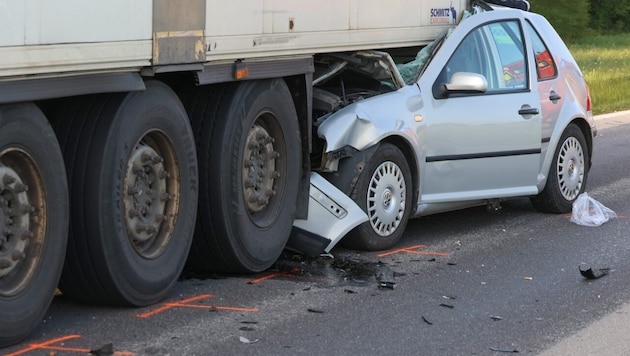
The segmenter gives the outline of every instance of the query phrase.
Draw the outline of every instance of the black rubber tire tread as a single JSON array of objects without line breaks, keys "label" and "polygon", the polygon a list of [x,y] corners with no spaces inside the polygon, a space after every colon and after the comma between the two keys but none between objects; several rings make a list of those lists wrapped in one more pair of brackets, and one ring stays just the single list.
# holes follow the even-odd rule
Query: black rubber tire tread
[{"label": "black rubber tire tread", "polygon": [[406,199],[405,210],[401,223],[393,234],[385,238],[376,234],[373,230],[369,221],[363,223],[352,230],[341,240],[341,244],[345,247],[359,250],[376,251],[388,249],[396,245],[404,233],[406,226],[411,214],[413,198],[413,182],[407,160],[401,151],[394,145],[390,143],[381,143],[369,157],[362,157],[358,153],[356,159],[345,159],[339,162],[338,173],[325,175],[333,184],[346,193],[365,211],[367,211],[366,200],[367,186],[376,168],[385,161],[391,161],[397,164],[405,177],[406,189]]},{"label": "black rubber tire tread", "polygon": [[[188,111],[196,138],[200,175],[200,196],[195,237],[188,262],[189,268],[200,271],[258,272],[269,268],[281,254],[286,244],[293,224],[301,165],[301,143],[297,116],[290,92],[282,79],[235,83],[187,89],[180,94]],[[244,144],[250,126],[255,122],[257,114],[260,110],[274,113],[278,127],[283,133],[286,150],[281,153],[286,171],[280,173],[282,178],[285,174],[284,186],[276,188],[277,194],[271,199],[282,199],[276,219],[264,226],[256,226],[251,220],[244,202],[241,174]]]},{"label": "black rubber tire tread", "polygon": [[564,198],[561,193],[557,176],[555,171],[560,150],[564,142],[570,137],[575,137],[581,145],[584,156],[585,167],[584,178],[579,194],[576,197],[585,191],[589,169],[590,160],[588,147],[583,133],[576,124],[569,124],[563,133],[555,150],[552,162],[545,187],[539,195],[529,198],[532,204],[537,211],[548,213],[570,213],[572,210],[572,206],[575,199],[569,201]]},{"label": "black rubber tire tread", "polygon": [[[70,237],[60,287],[65,296],[87,303],[132,306],[143,306],[153,304],[166,296],[182,271],[192,242],[197,204],[197,164],[193,136],[185,110],[174,92],[162,83],[149,80],[143,92],[94,95],[70,99],[52,106],[50,112],[65,155],[71,196],[71,224]],[[139,139],[149,130],[158,130],[172,142],[179,167],[180,191],[179,208],[170,241],[162,254],[153,258],[144,258],[137,254],[129,241],[122,204],[123,184],[131,151]]]},{"label": "black rubber tire tread", "polygon": [[46,200],[44,243],[41,247],[40,261],[29,283],[16,294],[9,296],[0,296],[0,348],[14,344],[27,337],[42,320],[53,298],[62,269],[68,230],[69,208],[67,183],[62,154],[54,132],[42,112],[34,104],[19,104],[0,107],[0,152],[12,147],[17,147],[28,153],[38,168]]},{"label": "black rubber tire tread", "polygon": [[233,91],[237,85],[233,83],[218,85],[211,85],[199,87],[188,87],[178,93],[184,105],[187,109],[196,143],[198,155],[200,189],[195,230],[193,241],[189,254],[186,268],[198,271],[205,271],[224,270],[230,257],[223,252],[218,244],[213,220],[212,203],[213,197],[208,196],[208,189],[204,188],[208,183],[209,175],[214,173],[210,171],[209,166],[203,159],[201,152],[206,152],[211,149],[210,137],[215,130],[216,117],[220,106],[224,100],[226,93]]}]

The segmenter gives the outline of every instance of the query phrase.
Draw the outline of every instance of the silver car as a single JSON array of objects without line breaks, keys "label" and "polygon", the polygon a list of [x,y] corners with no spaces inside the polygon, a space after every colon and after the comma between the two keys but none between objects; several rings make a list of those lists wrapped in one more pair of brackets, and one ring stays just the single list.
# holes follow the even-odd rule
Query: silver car
[{"label": "silver car", "polygon": [[447,37],[427,47],[410,63],[396,66],[391,56],[383,52],[357,52],[317,58],[314,85],[314,115],[321,157],[316,157],[313,169],[356,202],[367,215],[368,221],[354,228],[342,241],[356,249],[377,250],[390,248],[401,238],[409,218],[485,204],[496,208],[501,200],[516,197],[530,197],[535,208],[543,212],[568,213],[575,199],[585,188],[596,133],[588,87],[576,62],[552,26],[540,15],[513,9],[497,8],[490,11],[480,11],[462,21]]}]

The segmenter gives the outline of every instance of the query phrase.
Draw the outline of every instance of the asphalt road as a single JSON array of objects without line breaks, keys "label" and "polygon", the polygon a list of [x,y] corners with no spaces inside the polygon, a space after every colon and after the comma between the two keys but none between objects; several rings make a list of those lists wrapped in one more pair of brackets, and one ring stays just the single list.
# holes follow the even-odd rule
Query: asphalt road
[{"label": "asphalt road", "polygon": [[[166,303],[140,309],[111,308],[81,305],[57,296],[45,320],[29,339],[0,353],[19,355],[63,355],[84,354],[93,350],[102,354],[133,355],[288,355],[311,354],[360,355],[489,355],[509,353],[538,354],[554,346],[556,355],[564,351],[559,345],[577,332],[613,315],[630,301],[630,168],[628,157],[630,150],[630,121],[628,115],[600,120],[592,170],[587,185],[588,194],[615,211],[620,217],[593,229],[571,223],[568,216],[537,213],[526,198],[504,202],[502,211],[492,213],[481,207],[412,220],[398,249],[381,253],[362,253],[336,248],[332,251],[335,257],[310,259],[288,253],[269,271],[255,275],[238,276],[185,274]],[[612,269],[609,274],[597,280],[586,280],[577,269],[581,264]]]}]

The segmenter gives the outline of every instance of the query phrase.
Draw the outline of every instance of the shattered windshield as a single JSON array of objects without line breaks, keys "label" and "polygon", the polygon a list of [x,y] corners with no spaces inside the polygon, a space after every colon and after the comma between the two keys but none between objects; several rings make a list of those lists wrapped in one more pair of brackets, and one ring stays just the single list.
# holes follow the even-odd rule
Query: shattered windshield
[{"label": "shattered windshield", "polygon": [[420,50],[413,61],[406,63],[397,65],[397,68],[406,85],[410,85],[416,82],[419,77],[423,72],[433,55],[439,48],[447,36],[445,35],[435,40]]},{"label": "shattered windshield", "polygon": [[[424,71],[436,52],[438,51],[445,39],[449,37],[453,30],[454,29],[449,29],[446,34],[437,38],[437,39],[421,49],[416,56],[415,59],[407,63],[397,65],[397,68],[406,85],[410,85],[416,83],[418,79]],[[473,14],[465,10],[460,23]],[[484,10],[481,9],[475,8],[475,12]]]}]

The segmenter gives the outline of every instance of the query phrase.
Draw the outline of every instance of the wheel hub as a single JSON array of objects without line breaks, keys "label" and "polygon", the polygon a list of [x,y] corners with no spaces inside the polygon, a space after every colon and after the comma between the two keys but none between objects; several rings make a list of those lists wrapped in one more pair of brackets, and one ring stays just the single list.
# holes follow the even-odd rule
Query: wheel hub
[{"label": "wheel hub", "polygon": [[32,234],[29,230],[30,226],[30,213],[34,210],[29,203],[27,192],[28,188],[14,170],[6,166],[2,165],[0,168],[0,278],[6,276],[14,270],[25,257],[27,246]]},{"label": "wheel hub", "polygon": [[243,184],[244,197],[249,213],[255,213],[261,211],[269,204],[270,198],[277,193],[274,189],[275,179],[279,177],[279,173],[276,170],[276,160],[280,155],[275,151],[274,146],[275,141],[263,127],[255,124],[248,133],[244,155]]},{"label": "wheel hub", "polygon": [[127,213],[126,218],[126,223],[130,237],[135,244],[145,242],[155,238],[163,221],[166,202],[170,197],[167,191],[166,179],[171,175],[164,169],[163,159],[154,149],[147,145],[140,144],[133,153],[129,163],[126,179],[126,195],[124,200]]},{"label": "wheel hub", "polygon": [[576,171],[575,166],[575,161],[572,159],[571,159],[568,166],[568,172],[569,176],[573,179],[575,178]]},{"label": "wheel hub", "polygon": [[575,137],[569,137],[563,144],[558,156],[558,180],[561,192],[564,199],[569,200],[575,199],[581,190],[584,178],[585,165],[584,156],[580,142]]},{"label": "wheel hub", "polygon": [[393,206],[392,199],[392,191],[389,187],[383,191],[382,198],[383,209],[388,212],[392,207]]}]

